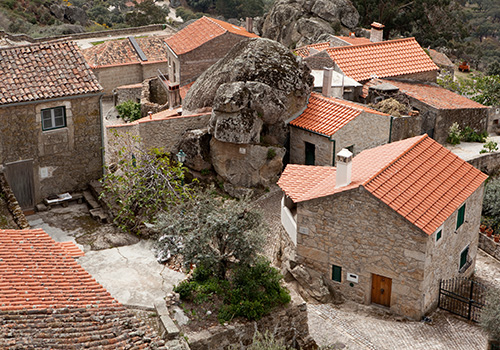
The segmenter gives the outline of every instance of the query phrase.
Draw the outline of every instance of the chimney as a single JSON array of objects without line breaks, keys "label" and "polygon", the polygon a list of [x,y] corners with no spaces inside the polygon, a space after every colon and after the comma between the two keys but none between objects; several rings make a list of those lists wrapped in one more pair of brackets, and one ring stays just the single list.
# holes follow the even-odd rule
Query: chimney
[{"label": "chimney", "polygon": [[344,148],[337,154],[336,159],[336,179],[335,188],[345,187],[351,183],[351,174],[352,162],[353,154],[348,150]]},{"label": "chimney", "polygon": [[384,25],[377,22],[373,22],[371,25],[370,41],[376,43],[374,42],[379,42],[383,41],[383,28],[385,27]]},{"label": "chimney", "polygon": [[251,17],[246,17],[246,29],[249,33],[253,33],[253,18]]},{"label": "chimney", "polygon": [[355,38],[356,37],[354,32],[350,32],[349,35],[350,38]]},{"label": "chimney", "polygon": [[322,92],[323,96],[327,97],[331,97],[332,83],[333,72],[333,68],[330,68],[326,67],[324,68],[323,69],[323,81]]}]

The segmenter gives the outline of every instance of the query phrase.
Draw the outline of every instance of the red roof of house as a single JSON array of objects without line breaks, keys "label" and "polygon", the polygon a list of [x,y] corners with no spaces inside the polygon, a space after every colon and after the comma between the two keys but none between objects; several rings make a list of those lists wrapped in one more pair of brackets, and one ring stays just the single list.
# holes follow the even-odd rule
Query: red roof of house
[{"label": "red roof of house", "polygon": [[87,49],[83,50],[83,54],[88,64],[93,68],[115,66],[127,64],[149,63],[156,62],[166,62],[168,50],[165,44],[165,40],[168,36],[150,36],[152,37],[136,38],[137,42],[147,59],[147,61],[142,61],[134,48],[128,39],[110,40]]},{"label": "red roof of house", "polygon": [[438,65],[450,67],[454,67],[454,65],[452,61],[445,54],[430,48],[428,49],[427,50],[432,60]]},{"label": "red roof of house", "polygon": [[312,93],[309,99],[307,107],[299,117],[290,122],[290,125],[318,133],[329,137],[339,130],[352,120],[358,116],[364,111],[370,113],[381,115],[388,115],[369,108],[352,102],[336,98],[328,98],[316,93]]},{"label": "red roof of house", "polygon": [[358,81],[365,81],[375,76],[379,78],[388,77],[392,77],[430,71],[437,71],[438,68],[413,37],[405,39],[401,39],[358,45],[328,48],[326,50],[329,55],[339,67],[344,74]]},{"label": "red roof of house", "polygon": [[56,242],[46,233],[41,228],[31,230],[0,230],[0,310],[10,310],[60,308],[84,308],[89,306],[100,307],[108,307],[120,304],[80,266],[61,244]]},{"label": "red roof of house", "polygon": [[0,105],[49,99],[77,95],[96,93],[100,92],[102,88],[86,62],[80,50],[74,42],[64,41],[54,41],[24,46],[18,46],[0,49]]},{"label": "red roof of house", "polygon": [[228,32],[249,38],[258,37],[256,34],[248,32],[242,27],[236,26],[223,21],[204,16],[187,26],[165,41],[177,56],[186,53],[219,36]]},{"label": "red roof of house", "polygon": [[[323,51],[331,47],[332,44],[328,41],[329,42],[324,42],[307,45],[296,49],[294,51],[296,54],[302,57],[308,57],[311,53],[310,48],[319,51]],[[337,38],[344,41],[350,45],[356,45],[369,44],[371,43],[369,39],[364,37],[357,37],[335,36]]]},{"label": "red roof of house", "polygon": [[364,151],[352,159],[352,181],[350,185],[335,189],[335,178],[336,168],[299,165],[288,165],[277,183],[294,202],[299,202],[323,197],[362,186],[394,210],[423,231],[430,235],[486,180],[487,176],[427,136],[423,135],[388,144]]},{"label": "red roof of house", "polygon": [[412,97],[438,109],[458,109],[481,108],[490,108],[479,103],[441,87],[437,85],[409,82],[405,82],[394,80],[387,80],[390,84],[398,87],[400,91]]}]

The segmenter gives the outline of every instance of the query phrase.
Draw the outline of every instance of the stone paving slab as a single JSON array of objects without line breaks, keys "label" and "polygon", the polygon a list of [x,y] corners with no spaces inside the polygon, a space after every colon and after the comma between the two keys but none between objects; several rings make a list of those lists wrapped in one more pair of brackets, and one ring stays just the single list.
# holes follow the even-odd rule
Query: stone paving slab
[{"label": "stone paving slab", "polygon": [[348,303],[338,306],[325,304],[321,305],[308,305],[309,326],[311,334],[320,346],[328,345],[337,343],[337,348],[340,349],[340,343],[345,345],[344,349],[355,350],[477,350],[486,350],[487,338],[478,325],[459,318],[444,311],[438,310],[431,315],[432,322],[428,324],[422,322],[402,320],[397,322],[394,318],[384,319],[367,313],[372,306],[356,305],[352,303]]}]

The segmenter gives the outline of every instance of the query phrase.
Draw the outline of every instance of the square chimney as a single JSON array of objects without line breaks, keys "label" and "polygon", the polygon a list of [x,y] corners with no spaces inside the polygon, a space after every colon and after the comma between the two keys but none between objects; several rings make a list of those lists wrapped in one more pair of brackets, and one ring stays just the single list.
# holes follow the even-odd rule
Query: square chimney
[{"label": "square chimney", "polygon": [[383,41],[383,28],[385,27],[384,25],[377,22],[373,22],[371,25],[370,40],[372,42],[379,42]]},{"label": "square chimney", "polygon": [[336,181],[335,188],[339,188],[347,186],[351,183],[351,178],[352,162],[353,154],[348,150],[344,148],[336,155]]}]

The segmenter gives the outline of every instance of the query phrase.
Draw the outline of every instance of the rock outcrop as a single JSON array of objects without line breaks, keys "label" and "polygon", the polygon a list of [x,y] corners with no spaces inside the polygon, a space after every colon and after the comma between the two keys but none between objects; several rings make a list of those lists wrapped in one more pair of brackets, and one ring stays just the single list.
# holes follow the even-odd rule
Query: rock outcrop
[{"label": "rock outcrop", "polygon": [[89,20],[84,9],[78,7],[72,6],[60,5],[55,3],[50,6],[50,10],[55,17],[59,20],[66,23],[77,24],[84,26],[88,24]]},{"label": "rock outcrop", "polygon": [[318,38],[325,39],[325,35],[337,35],[343,32],[346,34],[357,26],[359,19],[359,14],[353,5],[349,0],[277,0],[263,21],[257,23],[262,26],[256,30],[264,37],[278,41],[288,47],[298,47],[321,41]]},{"label": "rock outcrop", "polygon": [[225,188],[230,194],[238,196],[244,192],[245,187],[267,186],[276,180],[282,169],[287,137],[286,121],[304,109],[312,87],[313,79],[307,66],[296,58],[285,46],[268,39],[255,38],[242,41],[235,46],[228,54],[199,77],[188,93],[183,105],[183,114],[190,114],[206,107],[212,107],[212,113],[209,125],[209,132],[212,136],[210,143],[210,158],[215,171],[225,182]]}]

